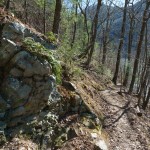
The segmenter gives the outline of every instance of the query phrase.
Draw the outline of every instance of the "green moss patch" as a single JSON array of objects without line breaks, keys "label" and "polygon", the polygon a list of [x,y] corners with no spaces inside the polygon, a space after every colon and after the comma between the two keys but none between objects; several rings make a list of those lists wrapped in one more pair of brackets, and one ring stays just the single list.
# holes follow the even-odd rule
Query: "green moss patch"
[{"label": "green moss patch", "polygon": [[51,51],[47,49],[42,45],[38,42],[35,42],[32,38],[28,37],[24,39],[23,43],[23,47],[25,47],[27,51],[28,51],[34,55],[35,55],[40,58],[45,59],[51,64],[54,75],[55,73],[57,83],[61,83],[61,66],[59,62],[54,58],[52,51]]}]

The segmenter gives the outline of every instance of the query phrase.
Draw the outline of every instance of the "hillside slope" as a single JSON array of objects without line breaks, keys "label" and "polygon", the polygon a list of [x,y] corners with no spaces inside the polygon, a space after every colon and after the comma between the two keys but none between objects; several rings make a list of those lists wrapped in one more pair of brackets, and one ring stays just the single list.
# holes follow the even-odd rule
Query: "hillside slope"
[{"label": "hillside slope", "polygon": [[[114,7],[112,3],[111,7],[104,4],[101,7],[101,11],[99,15],[99,21],[98,30],[102,32],[103,27],[105,29],[106,20],[108,11],[109,9],[110,17],[110,34],[109,32],[110,43],[114,43],[114,44],[119,42],[120,38],[121,29],[123,16],[123,7],[115,6]],[[134,52],[136,47],[137,41],[139,36],[138,35],[139,32],[141,27],[141,23],[140,21],[144,11],[145,5],[145,0],[142,0],[135,3],[134,2],[133,9],[131,5],[127,7],[127,19],[125,29],[126,30],[124,38],[124,45],[123,43],[124,50],[123,55],[124,57],[126,52],[127,52],[129,36],[130,24],[130,18],[131,14],[134,14],[134,19],[135,23],[133,31],[133,37],[132,52]],[[90,21],[92,17],[93,19],[93,14],[95,14],[96,9],[96,5],[89,6],[89,7],[87,12],[88,18]],[[103,39],[103,34],[101,33],[99,33],[97,37],[97,40],[98,42]],[[150,21],[148,21],[148,26],[147,24],[148,30],[150,27]],[[104,24],[102,25],[101,26],[101,21]]]},{"label": "hillside slope", "polygon": [[[39,33],[23,24],[12,16],[9,14],[5,13],[0,15],[1,21],[3,20],[4,27],[2,32],[3,36],[2,43],[0,47],[0,63],[0,78],[1,80],[0,89],[0,145],[2,150],[15,149],[23,149],[27,150],[32,149],[39,149],[44,150],[48,149],[75,150],[115,150],[117,149],[122,150],[131,149],[148,150],[150,141],[149,133],[150,131],[150,108],[140,117],[137,116],[136,110],[134,107],[137,101],[136,97],[131,96],[125,93],[119,94],[119,87],[113,85],[110,80],[105,76],[98,74],[94,71],[90,70],[88,71],[84,70],[82,74],[68,81],[65,77],[60,85],[56,84],[57,75],[53,69],[53,63],[51,57],[53,44]],[[25,43],[25,39],[29,39]]]}]

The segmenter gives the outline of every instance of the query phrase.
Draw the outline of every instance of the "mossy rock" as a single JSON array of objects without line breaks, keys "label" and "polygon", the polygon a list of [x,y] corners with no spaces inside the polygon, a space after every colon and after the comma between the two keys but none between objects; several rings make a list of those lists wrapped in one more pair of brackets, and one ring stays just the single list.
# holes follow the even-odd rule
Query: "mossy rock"
[{"label": "mossy rock", "polygon": [[51,51],[47,49],[42,45],[38,42],[35,42],[34,39],[30,38],[32,37],[29,37],[25,38],[23,42],[22,47],[26,49],[27,51],[36,56],[40,59],[45,59],[51,64],[53,72],[56,77],[56,79],[57,83],[61,83],[61,76],[62,72],[61,74],[62,71],[60,63],[54,58],[52,51]]}]

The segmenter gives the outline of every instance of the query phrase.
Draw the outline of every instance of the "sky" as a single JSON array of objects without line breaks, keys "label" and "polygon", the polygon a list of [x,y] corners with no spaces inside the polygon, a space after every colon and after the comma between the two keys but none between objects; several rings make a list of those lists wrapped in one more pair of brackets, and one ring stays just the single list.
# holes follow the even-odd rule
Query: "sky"
[{"label": "sky", "polygon": [[[109,2],[110,1],[114,1],[112,2],[119,6],[123,6],[124,5],[124,1],[126,0],[102,0],[105,4]],[[91,5],[95,2],[96,4],[97,0],[89,0],[91,1]],[[130,0],[134,2],[132,3],[135,3],[141,0]],[[86,0],[82,0],[84,4],[86,1]]]},{"label": "sky", "polygon": [[[109,2],[112,1],[114,2],[112,3],[120,7],[122,7],[124,6],[124,1],[126,0],[102,0],[102,3],[103,1],[105,5],[107,3],[109,6]],[[82,4],[83,9],[86,5],[87,0],[80,0],[82,3]],[[96,4],[97,2],[97,0],[88,0],[90,1],[90,5]],[[69,4],[68,1],[72,1],[70,0],[63,0],[65,1],[65,5],[67,5],[69,9]],[[131,0],[129,0],[134,2],[132,3],[135,3],[139,1],[142,1],[140,0]]]}]

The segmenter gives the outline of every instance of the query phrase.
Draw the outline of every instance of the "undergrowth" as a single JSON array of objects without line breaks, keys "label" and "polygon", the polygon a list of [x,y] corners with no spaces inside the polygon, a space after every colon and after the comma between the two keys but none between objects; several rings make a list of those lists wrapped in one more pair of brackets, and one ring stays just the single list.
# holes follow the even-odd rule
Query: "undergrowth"
[{"label": "undergrowth", "polygon": [[48,32],[46,35],[49,41],[53,43],[53,44],[57,44],[57,40],[56,35],[53,34],[53,32]]},{"label": "undergrowth", "polygon": [[23,47],[25,47],[27,51],[28,51],[34,55],[35,55],[40,58],[45,59],[51,64],[52,68],[52,70],[54,74],[56,77],[56,79],[57,83],[61,83],[61,66],[59,62],[59,61],[56,60],[53,55],[53,52],[47,49],[42,45],[38,42],[35,42],[34,39],[33,39],[29,37],[28,37],[24,39],[23,43]]},{"label": "undergrowth", "polygon": [[66,71],[66,75],[67,73],[70,78],[71,79],[75,79],[79,77],[83,74],[83,71],[81,67],[79,67],[80,63],[80,61],[75,57],[78,55],[79,51],[78,49],[79,49],[77,46],[71,47],[68,39],[64,38],[64,42],[63,40],[62,42],[58,49],[57,54],[58,59],[62,62],[63,62],[63,65],[65,65],[65,70],[62,71]]}]

